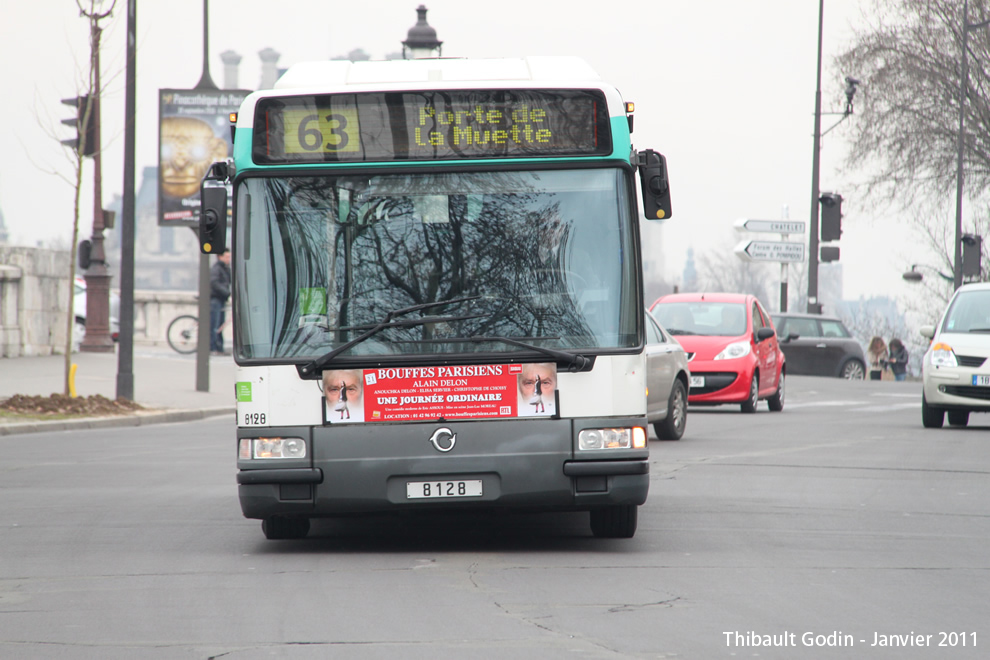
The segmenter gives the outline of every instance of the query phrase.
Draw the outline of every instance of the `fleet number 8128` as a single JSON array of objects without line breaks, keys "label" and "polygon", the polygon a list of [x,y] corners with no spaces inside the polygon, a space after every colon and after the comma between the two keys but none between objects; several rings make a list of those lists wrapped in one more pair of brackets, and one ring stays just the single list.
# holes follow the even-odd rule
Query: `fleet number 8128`
[{"label": "fleet number 8128", "polygon": [[245,426],[257,426],[266,424],[266,414],[262,412],[249,412],[244,414],[242,425]]}]

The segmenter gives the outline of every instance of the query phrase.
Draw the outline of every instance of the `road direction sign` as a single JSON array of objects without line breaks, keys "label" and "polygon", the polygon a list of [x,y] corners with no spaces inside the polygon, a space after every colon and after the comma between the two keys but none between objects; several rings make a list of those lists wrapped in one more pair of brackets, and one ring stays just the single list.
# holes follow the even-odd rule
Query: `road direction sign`
[{"label": "road direction sign", "polygon": [[805,233],[806,223],[802,221],[772,220],[764,220],[740,218],[734,222],[735,228],[740,231],[771,232],[785,234],[801,234]]},{"label": "road direction sign", "polygon": [[789,263],[805,261],[805,244],[798,242],[772,241],[753,241],[747,240],[739,243],[734,249],[737,256],[745,261],[767,261]]}]

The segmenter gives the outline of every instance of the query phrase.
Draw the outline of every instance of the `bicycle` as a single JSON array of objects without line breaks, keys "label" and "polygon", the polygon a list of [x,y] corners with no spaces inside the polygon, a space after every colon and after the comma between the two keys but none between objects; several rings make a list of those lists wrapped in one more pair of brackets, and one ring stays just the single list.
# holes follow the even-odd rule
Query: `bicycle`
[{"label": "bicycle", "polygon": [[198,328],[199,324],[197,316],[185,314],[177,317],[170,322],[166,334],[167,342],[172,349],[181,354],[190,354],[195,352],[198,347]]},{"label": "bicycle", "polygon": [[[166,336],[168,344],[172,349],[181,354],[191,354],[197,351],[198,345],[198,330],[199,324],[198,317],[188,314],[183,314],[172,320],[168,326]],[[221,326],[220,332],[224,331],[231,321],[229,314]]]}]

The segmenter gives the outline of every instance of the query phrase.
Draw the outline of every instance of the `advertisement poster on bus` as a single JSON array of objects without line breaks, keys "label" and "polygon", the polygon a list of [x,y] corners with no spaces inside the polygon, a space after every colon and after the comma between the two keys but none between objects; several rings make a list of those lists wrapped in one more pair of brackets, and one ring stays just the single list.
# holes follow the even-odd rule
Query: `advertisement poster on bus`
[{"label": "advertisement poster on bus", "polygon": [[550,417],[556,415],[556,394],[557,374],[554,362],[533,364],[502,364],[339,370],[328,370],[323,373],[323,419],[325,424],[408,421],[444,419],[477,419],[531,417]]},{"label": "advertisement poster on bus", "polygon": [[[200,205],[200,183],[212,163],[231,157],[233,152],[229,115],[236,111],[249,92],[242,90],[187,90],[161,89],[159,95],[158,225],[163,226],[181,226],[194,227],[198,225]],[[228,202],[228,214],[233,206]]]}]

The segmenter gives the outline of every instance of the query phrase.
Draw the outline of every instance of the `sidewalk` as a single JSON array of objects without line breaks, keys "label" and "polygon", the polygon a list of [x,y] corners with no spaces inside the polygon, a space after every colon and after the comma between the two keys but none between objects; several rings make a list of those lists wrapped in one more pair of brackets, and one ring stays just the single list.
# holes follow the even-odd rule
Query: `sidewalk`
[{"label": "sidewalk", "polygon": [[[235,410],[234,386],[236,366],[231,356],[210,356],[209,392],[196,391],[196,355],[179,355],[167,347],[135,347],[133,357],[133,378],[134,400],[149,410],[130,415],[111,417],[32,422],[8,422],[0,418],[0,436],[44,431],[138,425],[189,420],[224,414],[233,415]],[[36,357],[0,358],[0,401],[15,394],[47,396],[65,391],[65,355]],[[118,364],[118,353],[73,353],[71,362],[78,365],[75,376],[75,389],[79,396],[101,395],[110,399],[116,399]]]}]

